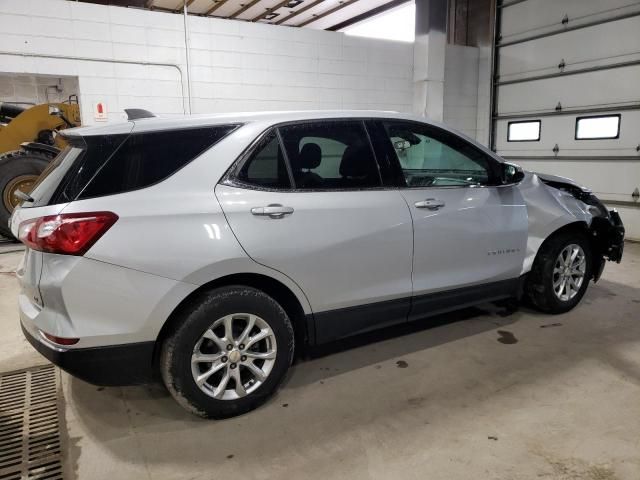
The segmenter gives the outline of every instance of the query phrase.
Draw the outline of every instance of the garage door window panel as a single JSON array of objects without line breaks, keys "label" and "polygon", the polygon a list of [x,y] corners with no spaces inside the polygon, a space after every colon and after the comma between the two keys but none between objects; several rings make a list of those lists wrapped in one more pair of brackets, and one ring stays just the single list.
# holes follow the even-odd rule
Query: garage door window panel
[{"label": "garage door window panel", "polygon": [[581,117],[576,118],[575,140],[591,140],[618,139],[620,134],[621,114],[607,115]]},{"label": "garage door window panel", "polygon": [[279,129],[289,164],[294,178],[295,188],[299,190],[354,190],[380,188],[382,183],[379,169],[363,123],[359,121],[326,121],[284,126]]},{"label": "garage door window panel", "polygon": [[388,137],[391,142],[404,175],[406,186],[412,188],[437,187],[462,187],[492,184],[495,177],[493,173],[494,167],[490,159],[482,152],[467,142],[443,131],[433,129],[428,126],[409,123],[389,122],[383,122]]},{"label": "garage door window panel", "polygon": [[508,122],[507,142],[536,142],[540,141],[541,135],[541,120],[535,120],[533,121],[524,121]]}]

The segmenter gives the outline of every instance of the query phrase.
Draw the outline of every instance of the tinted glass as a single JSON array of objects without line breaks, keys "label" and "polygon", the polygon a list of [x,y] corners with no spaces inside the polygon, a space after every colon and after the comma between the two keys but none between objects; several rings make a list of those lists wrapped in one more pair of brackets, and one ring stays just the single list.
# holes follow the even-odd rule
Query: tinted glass
[{"label": "tinted glass", "polygon": [[83,189],[123,143],[130,134],[119,134],[117,135],[110,135],[88,136],[80,138],[84,144],[82,157],[79,158],[69,170],[66,175],[54,200],[58,203],[73,201]]},{"label": "tinted glass", "polygon": [[[180,130],[136,133],[129,135],[125,142],[116,149],[110,158],[83,166],[86,171],[79,171],[83,179],[69,185],[75,185],[67,195],[72,196],[82,185],[85,178],[89,179],[88,184],[79,193],[77,198],[81,199],[121,193],[150,186],[167,178],[198,156],[229,133],[236,126],[221,126]],[[87,151],[91,152],[90,144]]]},{"label": "tinted glass", "polygon": [[396,122],[384,122],[385,128],[395,151],[404,175],[407,186],[412,187],[464,186],[489,184],[490,180],[490,162],[486,155],[464,140],[442,131],[437,131],[425,125]]},{"label": "tinted glass", "polygon": [[34,202],[24,202],[21,207],[25,208],[48,205],[50,201],[63,181],[78,159],[82,158],[85,151],[83,143],[82,146],[69,146],[62,150],[47,166],[38,179],[30,195],[34,200]]},{"label": "tinted glass", "polygon": [[283,189],[287,189],[291,188],[291,184],[284,160],[283,154],[276,133],[272,132],[262,139],[252,156],[243,165],[237,176],[238,180],[242,182],[264,188]]},{"label": "tinted glass", "polygon": [[380,174],[363,125],[358,121],[326,121],[281,127],[280,131],[294,178],[296,189],[357,189],[377,187],[381,186]]}]

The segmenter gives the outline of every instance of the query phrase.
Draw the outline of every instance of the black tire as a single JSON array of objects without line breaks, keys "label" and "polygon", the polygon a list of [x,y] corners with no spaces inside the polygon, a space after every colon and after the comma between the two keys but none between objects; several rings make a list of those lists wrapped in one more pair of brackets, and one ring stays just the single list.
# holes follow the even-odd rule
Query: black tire
[{"label": "black tire", "polygon": [[[228,286],[206,292],[194,300],[182,311],[177,319],[175,330],[165,339],[161,347],[159,362],[161,376],[168,390],[178,403],[192,413],[205,418],[221,419],[236,416],[250,411],[258,407],[274,394],[284,379],[293,360],[294,352],[294,332],[288,315],[274,299],[257,289],[244,286]],[[195,347],[203,335],[216,320],[239,312],[256,315],[266,322],[274,334],[277,346],[275,358],[272,369],[262,384],[254,391],[242,397],[234,399],[217,399],[203,391],[197,384],[192,373],[191,358]]]},{"label": "black tire", "polygon": [[[525,287],[527,297],[534,307],[543,312],[553,314],[564,313],[572,309],[580,302],[586,291],[592,276],[592,252],[588,236],[578,231],[568,231],[556,234],[546,240],[541,247],[535,259]],[[580,246],[584,252],[586,265],[583,281],[576,294],[572,298],[562,301],[553,289],[554,268],[555,262],[560,254],[565,248],[573,244]]]},{"label": "black tire", "polygon": [[0,234],[9,238],[14,238],[7,223],[13,210],[8,208],[5,198],[9,193],[6,188],[11,188],[12,181],[20,177],[31,176],[39,176],[51,161],[54,156],[42,152],[34,151],[19,150],[8,152],[0,156]]}]

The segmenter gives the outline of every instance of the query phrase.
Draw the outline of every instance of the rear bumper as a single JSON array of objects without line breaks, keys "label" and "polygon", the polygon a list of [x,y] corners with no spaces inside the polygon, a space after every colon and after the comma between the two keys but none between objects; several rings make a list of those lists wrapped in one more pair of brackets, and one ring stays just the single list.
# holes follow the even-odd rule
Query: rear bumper
[{"label": "rear bumper", "polygon": [[41,339],[37,333],[31,331],[22,323],[22,329],[25,337],[37,351],[50,361],[70,374],[92,384],[104,386],[120,386],[147,383],[153,380],[153,364],[154,342],[144,342],[110,346],[70,349],[57,348]]}]

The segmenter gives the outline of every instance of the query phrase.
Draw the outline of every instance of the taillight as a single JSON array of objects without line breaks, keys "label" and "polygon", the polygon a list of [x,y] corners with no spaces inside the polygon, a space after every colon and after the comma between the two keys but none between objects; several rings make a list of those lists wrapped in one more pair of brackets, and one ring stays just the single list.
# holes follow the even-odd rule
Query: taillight
[{"label": "taillight", "polygon": [[19,240],[32,249],[50,253],[73,255],[82,255],[117,221],[118,216],[111,212],[91,212],[87,213],[75,213],[46,216],[26,221],[20,224],[18,235]]}]

